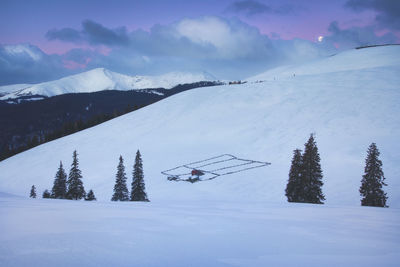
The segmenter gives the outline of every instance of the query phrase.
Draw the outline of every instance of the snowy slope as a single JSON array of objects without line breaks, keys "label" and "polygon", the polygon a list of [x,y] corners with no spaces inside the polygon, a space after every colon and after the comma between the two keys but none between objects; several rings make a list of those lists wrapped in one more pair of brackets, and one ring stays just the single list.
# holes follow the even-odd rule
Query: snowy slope
[{"label": "snowy slope", "polygon": [[293,76],[312,75],[336,72],[357,70],[390,66],[395,66],[399,65],[399,56],[398,58],[399,45],[392,45],[394,46],[389,46],[369,48],[349,50],[323,59],[319,59],[302,65],[296,65],[282,66],[268,71],[247,79],[249,81],[258,81],[279,79],[292,78]]},{"label": "snowy slope", "polygon": [[22,90],[33,85],[29,84],[14,84],[16,85],[12,85],[0,86],[0,97],[9,94],[14,93],[18,91]]},{"label": "snowy slope", "polygon": [[49,97],[62,94],[73,93],[85,93],[106,90],[126,90],[152,88],[160,88],[160,87],[168,89],[180,84],[187,83],[192,83],[200,81],[204,81],[215,80],[215,78],[205,73],[196,74],[190,73],[173,72],[158,76],[130,76],[121,74],[102,68],[98,68],[89,71],[67,77],[57,80],[23,87],[15,84],[13,91],[13,86],[4,86],[0,87],[0,95],[2,91],[12,91],[0,98],[2,100],[17,98],[22,96],[39,95]]},{"label": "snowy slope", "polygon": [[[346,70],[333,64],[332,69],[257,83],[203,88],[187,91],[89,129],[40,146],[0,162],[0,193],[0,234],[0,266],[75,266],[315,266],[397,266],[400,259],[400,231],[398,225],[400,218],[400,142],[400,62],[394,65],[390,58],[399,58],[400,48],[381,47],[349,51],[336,57],[343,57],[342,63],[350,62]],[[284,194],[292,153],[295,148],[302,148],[311,132],[315,132],[324,174],[323,191],[327,198],[326,205],[287,203]],[[272,162],[270,166],[224,176],[205,182],[193,183],[168,181],[160,172],[176,166],[229,152],[238,157]],[[93,203],[63,200],[33,200],[9,195],[28,196],[32,184],[36,185],[39,194],[51,187],[60,159],[68,172],[74,148],[78,150],[84,185],[87,190],[92,188],[100,201]],[[358,193],[367,148],[371,142],[376,142],[380,151],[386,178],[390,209],[360,207]],[[130,184],[133,161],[137,147],[142,152],[146,186],[151,203],[110,202],[119,155],[123,155]],[[368,58],[371,54],[378,53],[388,59],[387,64],[367,65],[360,51]],[[294,67],[298,73],[304,72],[308,65]]]},{"label": "snowy slope", "polygon": [[[244,199],[280,203],[285,203],[284,193],[293,149],[302,148],[311,133],[315,133],[320,153],[325,185],[323,189],[329,204],[359,205],[359,189],[367,147],[375,141],[381,152],[383,167],[389,185],[387,189],[390,207],[400,207],[400,181],[397,176],[400,171],[400,144],[398,140],[400,133],[400,62],[396,65],[390,62],[386,65],[368,67],[356,66],[352,69],[299,76],[293,78],[240,85],[222,86],[192,90],[174,96],[147,107],[92,128],[40,146],[0,162],[0,191],[27,196],[31,185],[35,184],[40,192],[51,187],[60,159],[68,169],[73,150],[77,148],[86,188],[93,188],[99,199],[106,200],[111,198],[118,157],[123,156],[127,166],[127,174],[131,173],[135,152],[139,148],[143,155],[144,167],[149,196],[154,201],[166,201],[172,199],[185,201],[194,199],[235,201]],[[227,153],[243,158],[272,162],[271,166],[222,177],[211,181],[194,184],[167,181],[159,172],[179,165]],[[381,47],[345,52],[346,60],[352,64],[364,51],[367,58],[375,50],[388,58],[399,58],[400,47]]]}]

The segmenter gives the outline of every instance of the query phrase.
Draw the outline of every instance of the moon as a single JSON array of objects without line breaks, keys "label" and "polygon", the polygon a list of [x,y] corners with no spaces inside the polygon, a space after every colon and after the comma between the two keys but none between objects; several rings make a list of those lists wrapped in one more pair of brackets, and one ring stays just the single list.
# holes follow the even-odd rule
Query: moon
[{"label": "moon", "polygon": [[322,42],[324,37],[323,36],[319,36],[318,39],[319,42]]}]

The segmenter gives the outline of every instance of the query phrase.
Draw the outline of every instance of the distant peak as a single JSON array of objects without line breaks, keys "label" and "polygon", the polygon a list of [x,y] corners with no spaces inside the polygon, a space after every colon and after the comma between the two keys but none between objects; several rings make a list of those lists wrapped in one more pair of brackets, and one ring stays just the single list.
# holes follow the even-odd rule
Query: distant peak
[{"label": "distant peak", "polygon": [[95,68],[86,72],[87,73],[91,73],[97,75],[103,75],[111,79],[112,79],[114,72],[111,71],[103,67],[98,67],[100,68]]}]

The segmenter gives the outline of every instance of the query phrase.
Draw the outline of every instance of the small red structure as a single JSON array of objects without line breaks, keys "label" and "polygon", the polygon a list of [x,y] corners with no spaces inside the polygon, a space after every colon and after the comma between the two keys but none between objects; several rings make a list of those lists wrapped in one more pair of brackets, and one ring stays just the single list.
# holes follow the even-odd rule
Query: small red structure
[{"label": "small red structure", "polygon": [[194,169],[191,171],[191,175],[194,176],[199,176],[204,175],[204,172],[201,171],[196,169]]}]

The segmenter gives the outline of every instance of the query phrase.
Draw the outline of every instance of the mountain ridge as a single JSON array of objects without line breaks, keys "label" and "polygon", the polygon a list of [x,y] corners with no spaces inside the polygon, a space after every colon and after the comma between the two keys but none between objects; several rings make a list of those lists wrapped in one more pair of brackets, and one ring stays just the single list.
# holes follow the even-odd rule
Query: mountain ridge
[{"label": "mountain ridge", "polygon": [[29,99],[30,96],[34,96],[38,99],[30,99],[34,100],[57,95],[71,93],[85,93],[109,90],[118,90],[122,91],[135,90],[154,88],[162,88],[169,89],[179,84],[196,83],[194,82],[217,80],[213,76],[205,72],[199,73],[172,72],[157,76],[131,76],[118,73],[109,70],[105,68],[96,68],[91,70],[77,74],[64,77],[60,79],[32,85],[26,84],[1,86],[0,89],[0,100],[4,100],[20,98],[24,97]]}]

